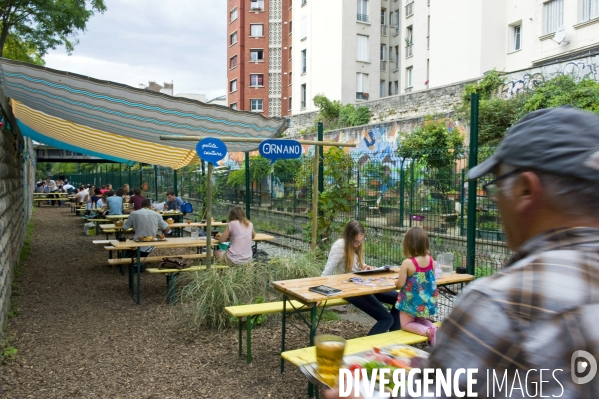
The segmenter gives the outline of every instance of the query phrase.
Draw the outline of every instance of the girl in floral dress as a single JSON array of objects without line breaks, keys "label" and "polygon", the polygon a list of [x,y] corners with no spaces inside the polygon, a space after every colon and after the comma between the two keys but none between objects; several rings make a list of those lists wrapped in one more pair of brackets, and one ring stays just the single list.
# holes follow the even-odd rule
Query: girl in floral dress
[{"label": "girl in floral dress", "polygon": [[427,319],[436,314],[437,310],[438,291],[434,273],[433,260],[429,254],[429,237],[421,227],[413,227],[407,231],[403,239],[403,253],[406,258],[402,263],[396,285],[400,289],[397,302],[395,306],[399,311],[400,323],[403,330],[428,337],[431,345],[435,345],[435,334],[437,327]]}]

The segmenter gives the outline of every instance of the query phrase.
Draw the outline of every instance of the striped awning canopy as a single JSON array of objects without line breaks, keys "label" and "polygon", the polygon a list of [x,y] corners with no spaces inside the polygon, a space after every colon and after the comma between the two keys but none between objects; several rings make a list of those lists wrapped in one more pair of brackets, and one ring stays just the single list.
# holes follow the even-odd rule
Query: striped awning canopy
[{"label": "striped awning canopy", "polygon": [[[160,135],[188,135],[220,138],[229,137],[267,138],[278,137],[287,126],[283,118],[266,118],[260,114],[233,110],[227,107],[203,103],[198,101],[140,89],[116,83],[0,58],[0,101],[4,109],[13,114],[22,134],[42,143],[63,149],[124,163],[138,162],[169,167],[177,169],[198,161],[195,149],[197,142],[175,141],[160,141]],[[229,152],[257,150],[257,143],[226,143]]]}]

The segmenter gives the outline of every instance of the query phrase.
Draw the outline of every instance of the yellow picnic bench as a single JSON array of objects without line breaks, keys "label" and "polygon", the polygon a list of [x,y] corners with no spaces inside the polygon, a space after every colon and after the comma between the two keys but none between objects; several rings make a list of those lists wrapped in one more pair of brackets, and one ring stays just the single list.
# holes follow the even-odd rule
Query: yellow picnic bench
[{"label": "yellow picnic bench", "polygon": [[[252,362],[251,343],[251,334],[254,323],[258,316],[269,314],[283,313],[284,301],[272,302],[255,304],[231,306],[225,307],[225,311],[232,316],[239,319],[239,331],[238,340],[239,350],[238,352],[240,357],[242,356],[243,338],[243,322],[245,322],[246,332],[246,360],[248,364]],[[320,308],[332,306],[346,305],[348,302],[342,299],[331,299],[320,304]],[[304,305],[298,301],[291,301],[292,305],[297,309],[301,309]]]},{"label": "yellow picnic bench", "polygon": [[[187,268],[181,269],[171,269],[147,268],[146,272],[153,274],[164,274],[166,278],[167,294],[167,303],[172,304],[172,305],[176,304],[176,280],[179,273],[192,272],[198,272],[207,270],[205,265],[197,265],[195,266],[191,266]],[[217,264],[210,267],[217,269],[224,269],[229,267],[225,265],[221,265]],[[205,252],[204,254],[192,254],[195,255],[201,255],[206,256]],[[185,257],[185,255],[178,255],[181,256]]]}]

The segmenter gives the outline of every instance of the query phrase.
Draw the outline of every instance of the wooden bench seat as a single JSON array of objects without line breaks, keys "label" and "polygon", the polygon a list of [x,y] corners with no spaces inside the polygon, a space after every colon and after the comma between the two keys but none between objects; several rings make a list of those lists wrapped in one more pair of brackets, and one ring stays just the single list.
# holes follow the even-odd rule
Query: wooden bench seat
[{"label": "wooden bench seat", "polygon": [[[251,332],[255,321],[258,316],[268,314],[283,313],[283,301],[277,302],[273,302],[225,307],[225,311],[232,316],[239,319],[239,334],[238,338],[239,350],[239,356],[242,356],[243,339],[242,328],[243,323],[245,320],[246,332],[246,359],[248,364],[252,362],[251,345]],[[321,303],[319,308],[334,306],[345,305],[349,303],[342,299],[333,299]],[[310,308],[304,306],[301,302],[295,301],[290,301],[294,308],[299,309],[303,307],[307,310]],[[292,305],[286,304],[290,307]]]},{"label": "wooden bench seat", "polygon": [[[428,341],[428,337],[419,335],[403,330],[400,330],[391,332],[346,340],[345,355],[351,355],[367,351],[375,347],[386,347],[400,344],[411,345]],[[308,363],[314,363],[316,360],[316,351],[314,346],[292,350],[281,353],[281,357],[285,360],[296,366]],[[435,325],[440,326],[440,321]]]},{"label": "wooden bench seat", "polygon": [[[120,258],[116,259],[108,259],[108,263],[111,265],[124,265],[133,264],[137,260],[134,258]],[[206,252],[201,254],[185,254],[183,255],[169,256],[174,258],[177,257],[181,257],[185,259],[201,259],[206,257]],[[159,262],[165,257],[170,257],[168,256],[150,256],[146,257],[142,257],[141,260],[144,262]]]},{"label": "wooden bench seat", "polygon": [[[148,268],[147,267],[146,272],[153,274],[164,274],[166,278],[167,294],[167,302],[173,305],[176,304],[176,281],[177,277],[180,273],[189,272],[198,272],[207,270],[205,265],[196,265],[198,266],[193,266],[183,269],[170,269]],[[212,265],[212,268],[217,269],[225,269],[229,267],[225,265]],[[206,254],[199,254],[202,255]]]}]

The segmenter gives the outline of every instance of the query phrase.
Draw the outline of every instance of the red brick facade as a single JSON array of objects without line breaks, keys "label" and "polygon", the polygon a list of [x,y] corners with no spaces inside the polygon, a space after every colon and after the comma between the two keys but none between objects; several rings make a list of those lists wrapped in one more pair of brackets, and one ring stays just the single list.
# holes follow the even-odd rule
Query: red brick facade
[{"label": "red brick facade", "polygon": [[[252,100],[261,100],[262,107],[261,114],[269,117],[269,6],[270,0],[257,1],[247,0],[229,0],[227,14],[228,27],[227,44],[227,63],[228,77],[227,82],[228,106],[235,104],[238,110],[252,111]],[[292,89],[289,85],[289,73],[292,64],[288,61],[289,55],[289,44],[291,40],[288,21],[291,17],[291,0],[277,0],[282,2],[282,34],[281,111],[283,116],[288,115],[289,103],[288,99]],[[262,50],[263,58],[257,61],[250,61],[250,54],[252,50]],[[263,10],[256,10],[251,8],[251,4],[263,4]],[[231,45],[233,33],[237,34],[237,42]],[[236,9],[236,18],[231,22],[231,14]],[[262,25],[262,35],[257,35],[259,30]],[[254,101],[254,106],[259,105],[259,101]],[[252,26],[254,26],[254,34],[252,37]],[[235,81],[234,86],[232,91],[232,81]]]}]

